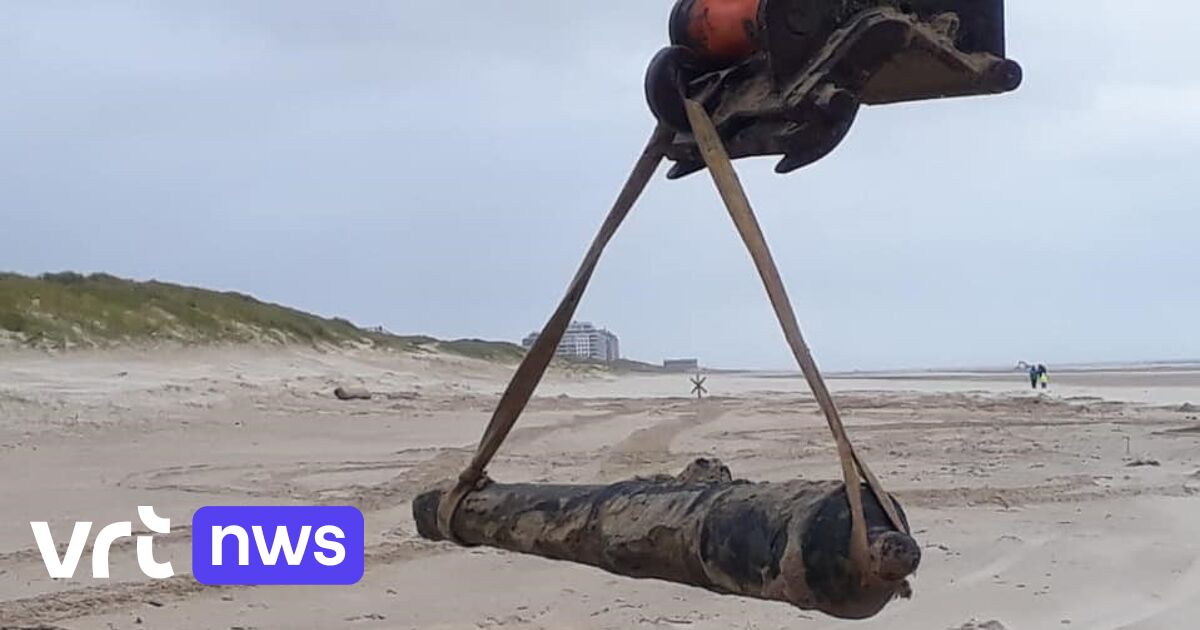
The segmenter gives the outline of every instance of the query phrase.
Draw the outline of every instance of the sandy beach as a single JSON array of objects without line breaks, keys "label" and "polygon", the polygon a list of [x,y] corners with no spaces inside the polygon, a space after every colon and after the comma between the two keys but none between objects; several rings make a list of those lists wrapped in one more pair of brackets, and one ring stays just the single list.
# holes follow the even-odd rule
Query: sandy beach
[{"label": "sandy beach", "polygon": [[[895,602],[877,618],[853,625],[777,604],[721,596],[662,582],[629,580],[584,567],[494,551],[425,542],[416,536],[408,503],[419,490],[454,475],[469,455],[513,367],[446,356],[262,348],[84,352],[57,356],[5,352],[0,367],[0,627],[95,629],[122,628],[679,629],[764,628],[929,630],[998,629],[1180,629],[1194,626],[1200,605],[1200,410],[1200,370],[1183,367],[1056,373],[1049,393],[1032,392],[1023,373],[896,374],[834,378],[831,383],[853,439],[888,488],[903,502],[925,553],[912,600]],[[738,477],[765,480],[838,476],[832,440],[801,379],[777,374],[712,374],[709,400],[689,400],[686,375],[551,374],[492,468],[493,477],[507,481],[607,482],[645,474],[676,473],[695,457],[721,457]],[[358,506],[367,517],[365,578],[355,587],[204,587],[189,576],[190,516],[203,505],[309,504]],[[156,555],[173,562],[177,577],[153,582],[138,573],[132,540],[114,546],[112,580],[92,581],[84,565],[74,580],[48,579],[28,522],[48,520],[62,541],[72,521],[135,521],[137,505],[152,505],[172,522],[172,533],[156,539]],[[362,386],[381,394],[372,401],[339,402],[330,393],[341,383]]]}]

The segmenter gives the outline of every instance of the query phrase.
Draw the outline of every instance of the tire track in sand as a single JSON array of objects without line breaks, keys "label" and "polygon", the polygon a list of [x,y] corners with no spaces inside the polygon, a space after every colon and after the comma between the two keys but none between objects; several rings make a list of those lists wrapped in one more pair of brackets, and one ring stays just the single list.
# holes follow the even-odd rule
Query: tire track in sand
[{"label": "tire track in sand", "polygon": [[718,421],[730,411],[725,405],[719,407],[714,404],[702,404],[698,406],[690,403],[682,405],[674,405],[672,411],[683,411],[672,418],[634,432],[607,450],[600,469],[600,478],[605,480],[620,479],[643,471],[646,467],[666,465],[679,458],[680,454],[673,454],[670,447],[676,437],[685,431],[698,428]]},{"label": "tire track in sand", "polygon": [[[257,465],[218,467],[202,464],[166,468],[130,476],[123,483],[130,487],[193,493],[238,494],[260,498],[283,498],[321,505],[354,505],[367,514],[407,503],[421,491],[441,481],[454,478],[476,448],[472,445],[398,451],[397,458],[377,461],[301,462],[273,475],[271,468]],[[200,584],[190,575],[178,575],[168,579],[99,585],[43,594],[0,602],[0,619],[6,625],[33,626],[110,613],[143,605],[172,603],[219,590],[242,590],[253,587],[217,587]],[[631,457],[641,461],[669,460],[669,443],[682,431],[720,419],[726,410],[708,407],[704,413],[682,415],[635,432],[609,450],[616,459]],[[515,429],[509,440],[516,444],[526,444],[556,432],[569,431],[583,425],[646,412],[660,405],[630,401],[615,408],[608,406],[598,413],[577,413],[561,423]],[[453,546],[404,537],[368,547],[366,555],[367,570],[455,551]],[[406,474],[383,483],[318,490],[303,490],[291,481],[298,476],[358,470],[376,470],[390,467],[404,470]],[[255,488],[205,483],[188,484],[187,475],[238,472],[254,476]],[[40,551],[32,548],[0,555],[0,566],[40,560]],[[186,525],[169,534],[155,536],[165,541],[183,543],[191,537],[191,527]],[[405,458],[417,451],[434,452],[434,456],[415,462]],[[114,543],[114,550],[134,546],[133,538]],[[617,465],[626,469],[635,466],[633,459]]]},{"label": "tire track in sand", "polygon": [[[210,592],[243,590],[254,587],[232,586],[207,586],[196,581],[189,573],[161,580],[115,583],[81,588],[0,602],[0,622],[5,626],[33,626],[116,612],[142,605],[159,605],[179,601]],[[451,552],[453,547],[412,539],[403,539],[372,545],[365,553],[368,569]]]}]

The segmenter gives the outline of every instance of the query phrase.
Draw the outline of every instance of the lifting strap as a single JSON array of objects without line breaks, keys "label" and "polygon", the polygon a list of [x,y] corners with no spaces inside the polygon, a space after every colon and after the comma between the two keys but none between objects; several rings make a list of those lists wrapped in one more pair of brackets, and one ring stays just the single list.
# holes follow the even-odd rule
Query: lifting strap
[{"label": "lifting strap", "polygon": [[851,444],[831,395],[804,339],[789,298],[760,226],[717,130],[706,110],[695,101],[689,99],[684,102],[696,142],[723,201],[756,266],[788,344],[824,415],[836,442],[852,517],[851,558],[859,567],[866,567],[869,552],[859,473],[864,478],[894,527],[899,531],[909,534],[890,497],[883,489],[879,481],[857,454]]},{"label": "lifting strap", "polygon": [[[851,558],[865,576],[869,555],[860,477],[864,479],[896,529],[908,533],[891,499],[875,476],[857,454],[849,440],[835,405],[801,332],[793,309],[760,227],[715,126],[702,106],[690,99],[685,102],[687,113],[695,138],[724,203],[752,258],[765,287],[786,339],[828,423],[836,442],[852,517]],[[439,530],[446,539],[461,542],[453,531],[452,518],[465,497],[486,482],[486,469],[526,406],[555,354],[603,251],[643,191],[664,157],[664,151],[676,133],[660,123],[652,135],[557,308],[522,361],[501,398],[470,462],[460,475],[454,488],[439,505],[437,519]]]},{"label": "lifting strap", "polygon": [[560,303],[523,359],[502,396],[484,433],[472,460],[460,475],[456,486],[439,505],[437,519],[439,530],[446,539],[460,543],[451,526],[454,514],[465,496],[486,480],[486,468],[520,416],[554,356],[561,340],[573,317],[603,251],[642,193],[662,161],[667,144],[673,140],[675,132],[660,123],[654,131],[613,206],[592,243]]}]

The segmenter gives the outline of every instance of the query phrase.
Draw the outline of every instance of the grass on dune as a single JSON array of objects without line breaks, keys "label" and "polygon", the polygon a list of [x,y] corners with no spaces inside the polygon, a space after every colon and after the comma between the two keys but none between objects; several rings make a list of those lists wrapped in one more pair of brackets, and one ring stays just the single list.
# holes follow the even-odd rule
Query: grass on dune
[{"label": "grass on dune", "polygon": [[322,317],[234,292],[222,292],[156,281],[133,281],[105,274],[82,275],[71,271],[33,277],[0,272],[0,331],[28,346],[52,348],[101,347],[135,343],[173,342],[185,344],[261,343],[380,347],[408,351],[434,350],[485,360],[517,361],[524,350],[515,344],[477,340],[440,341],[426,336],[401,336],[361,328],[344,319]]}]

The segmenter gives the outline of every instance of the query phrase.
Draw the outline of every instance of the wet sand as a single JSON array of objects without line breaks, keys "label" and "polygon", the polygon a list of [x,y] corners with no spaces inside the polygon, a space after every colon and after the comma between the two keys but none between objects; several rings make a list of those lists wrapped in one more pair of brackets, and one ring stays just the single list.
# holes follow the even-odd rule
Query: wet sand
[{"label": "wet sand", "polygon": [[[423,486],[454,475],[468,456],[512,367],[448,357],[251,349],[3,355],[0,366],[0,627],[127,628],[835,628],[850,625],[781,605],[720,596],[663,582],[630,580],[579,566],[482,549],[466,550],[419,540],[409,514],[409,501]],[[1023,373],[842,376],[831,381],[853,439],[886,486],[905,504],[925,554],[912,601],[894,602],[881,616],[854,627],[925,630],[984,628],[1174,629],[1192,627],[1200,608],[1200,414],[1183,403],[1200,404],[1200,371],[1181,369],[1057,373],[1049,393],[1032,392]],[[697,456],[720,456],[740,478],[837,478],[838,468],[830,436],[801,379],[761,374],[712,374],[707,385],[715,397],[701,402],[683,397],[691,389],[685,375],[552,375],[499,456],[492,475],[508,481],[607,482],[642,474],[675,473]],[[367,515],[367,575],[355,587],[202,587],[188,576],[191,514],[212,504],[352,504]],[[159,560],[171,559],[179,576],[156,583],[139,574],[131,542],[113,547],[113,580],[91,580],[86,556],[74,580],[49,580],[27,523],[46,519],[60,538],[74,521],[136,521],[136,506],[147,504],[172,520],[172,533],[154,543]],[[390,395],[366,402],[338,402],[330,394],[339,383],[360,385]]]}]

